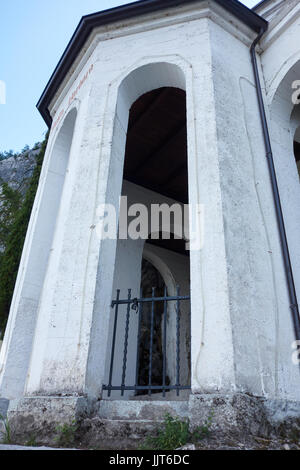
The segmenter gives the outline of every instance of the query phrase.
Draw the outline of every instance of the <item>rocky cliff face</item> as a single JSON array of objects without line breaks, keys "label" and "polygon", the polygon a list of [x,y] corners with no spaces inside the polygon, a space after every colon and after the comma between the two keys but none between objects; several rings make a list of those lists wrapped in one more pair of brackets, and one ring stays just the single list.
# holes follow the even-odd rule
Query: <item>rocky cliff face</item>
[{"label": "rocky cliff face", "polygon": [[1,190],[1,182],[6,182],[14,189],[20,190],[23,195],[26,190],[28,182],[32,175],[36,162],[36,157],[40,151],[40,147],[35,148],[37,149],[30,150],[15,157],[11,157],[7,159],[0,161],[0,192]]},{"label": "rocky cliff face", "polygon": [[[7,183],[13,190],[17,191],[21,194],[21,198],[23,198],[26,192],[36,164],[36,158],[40,151],[40,145],[36,145],[34,149],[30,150],[0,161],[0,223],[5,225],[7,230],[9,231],[9,225],[10,221],[4,208],[7,201],[6,197],[6,193],[3,192],[3,183]],[[0,253],[4,252],[5,246],[0,236]],[[3,225],[0,229],[3,229]]]}]

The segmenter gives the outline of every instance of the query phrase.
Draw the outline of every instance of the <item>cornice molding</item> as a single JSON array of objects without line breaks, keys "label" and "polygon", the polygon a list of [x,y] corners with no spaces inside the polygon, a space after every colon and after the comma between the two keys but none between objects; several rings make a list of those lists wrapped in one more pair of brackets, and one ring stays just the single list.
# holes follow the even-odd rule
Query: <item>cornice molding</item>
[{"label": "cornice molding", "polygon": [[[74,65],[83,48],[86,53],[87,49],[86,44],[95,28],[106,26],[114,23],[123,22],[136,17],[140,18],[141,16],[175,7],[180,7],[201,2],[203,0],[171,0],[140,0],[140,1],[129,4],[83,17],[80,22],[55,70],[50,79],[37,105],[37,107],[49,127],[51,125],[52,119],[49,110],[49,106],[61,85],[64,81],[70,70],[74,69]],[[267,23],[265,20],[236,0],[209,0],[218,4],[243,23],[255,32],[258,33],[262,28],[267,29]]]}]

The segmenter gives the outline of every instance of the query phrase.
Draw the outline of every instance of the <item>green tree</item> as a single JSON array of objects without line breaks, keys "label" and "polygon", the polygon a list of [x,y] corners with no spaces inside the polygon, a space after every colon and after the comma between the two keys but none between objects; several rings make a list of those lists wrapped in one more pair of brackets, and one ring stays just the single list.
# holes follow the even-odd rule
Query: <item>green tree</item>
[{"label": "green tree", "polygon": [[16,154],[12,151],[14,150],[8,150],[10,151],[0,152],[0,161],[13,157],[15,157],[19,154]]}]

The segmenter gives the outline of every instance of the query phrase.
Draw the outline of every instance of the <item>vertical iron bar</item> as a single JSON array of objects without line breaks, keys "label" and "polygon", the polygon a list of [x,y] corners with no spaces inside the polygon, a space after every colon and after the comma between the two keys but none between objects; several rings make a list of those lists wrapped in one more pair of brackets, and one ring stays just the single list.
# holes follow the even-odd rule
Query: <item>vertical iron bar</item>
[{"label": "vertical iron bar", "polygon": [[[122,386],[121,396],[124,396],[124,392],[126,373],[127,360],[128,340],[129,329],[130,311],[131,305],[129,301],[127,307],[126,325],[125,332],[124,349],[123,364],[122,383],[121,388]],[[131,289],[129,289],[128,292],[128,300],[131,300]]]},{"label": "vertical iron bar", "polygon": [[[135,383],[137,387],[139,383],[139,372],[140,354],[139,350],[140,346],[141,328],[142,318],[142,314],[143,304],[141,301],[139,304],[139,311],[138,316],[139,314],[138,325],[138,330],[137,347],[136,366],[136,379]],[[141,287],[140,294],[140,298],[144,297],[143,296],[142,294],[143,292]]]},{"label": "vertical iron bar", "polygon": [[[164,297],[165,295],[164,306],[164,321],[163,340],[163,385],[165,388],[166,384],[166,363],[167,343],[167,299],[166,301],[167,295],[167,288],[165,285]],[[164,399],[166,395],[166,391],[164,387],[163,392]]]},{"label": "vertical iron bar", "polygon": [[[179,396],[180,378],[180,301],[181,300],[177,299],[176,312],[177,336],[177,381],[176,386],[178,387],[177,390],[177,396]],[[181,296],[180,295],[180,289],[178,285],[177,290],[177,297]]]},{"label": "vertical iron bar", "polygon": [[[151,322],[150,339],[150,344],[149,363],[149,387],[151,387],[152,383],[152,369],[153,351],[153,347],[154,327],[154,300],[152,300],[151,318]],[[152,288],[152,299],[155,297],[155,288]],[[149,389],[149,393],[148,391],[149,396],[151,396],[151,389]]]},{"label": "vertical iron bar", "polygon": [[[117,327],[118,313],[118,309],[119,305],[118,303],[120,295],[120,290],[117,290],[117,295],[115,309],[114,329],[113,332],[112,348],[111,359],[109,377],[109,387],[113,386],[112,385],[113,366],[114,360],[115,349],[116,335]],[[109,388],[108,393],[108,397],[112,396],[111,395],[111,391]]]}]

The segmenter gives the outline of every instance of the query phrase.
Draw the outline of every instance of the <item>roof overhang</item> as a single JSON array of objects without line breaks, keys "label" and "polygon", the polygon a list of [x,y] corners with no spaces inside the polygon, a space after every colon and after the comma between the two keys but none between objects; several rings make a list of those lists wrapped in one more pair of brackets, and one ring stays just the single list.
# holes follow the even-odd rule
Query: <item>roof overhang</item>
[{"label": "roof overhang", "polygon": [[[182,4],[199,2],[199,0],[142,0],[135,2],[82,17],[82,18],[51,77],[38,102],[37,107],[49,128],[52,122],[52,118],[48,109],[50,104],[58,89],[94,28],[116,22],[165,9],[182,5]],[[266,30],[268,22],[237,0],[213,0],[216,2],[243,22],[254,31],[258,33],[263,29]]]},{"label": "roof overhang", "polygon": [[257,11],[258,10],[262,7],[266,5],[272,1],[273,0],[261,0],[260,2],[256,4],[253,8],[253,11]]}]

